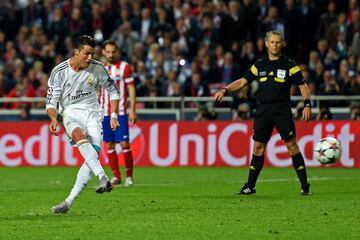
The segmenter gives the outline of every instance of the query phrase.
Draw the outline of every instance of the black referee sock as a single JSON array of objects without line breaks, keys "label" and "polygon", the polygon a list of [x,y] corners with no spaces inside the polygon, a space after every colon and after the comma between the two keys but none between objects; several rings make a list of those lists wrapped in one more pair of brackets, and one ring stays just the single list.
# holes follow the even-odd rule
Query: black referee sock
[{"label": "black referee sock", "polygon": [[253,188],[255,187],[257,179],[261,170],[262,170],[264,163],[264,156],[257,156],[253,155],[252,158],[250,167],[249,172],[248,181],[247,183],[248,187]]},{"label": "black referee sock", "polygon": [[300,181],[301,185],[302,188],[307,185],[307,177],[305,165],[303,157],[300,151],[299,153],[293,156],[291,156],[292,158],[293,165],[296,171],[298,177]]}]

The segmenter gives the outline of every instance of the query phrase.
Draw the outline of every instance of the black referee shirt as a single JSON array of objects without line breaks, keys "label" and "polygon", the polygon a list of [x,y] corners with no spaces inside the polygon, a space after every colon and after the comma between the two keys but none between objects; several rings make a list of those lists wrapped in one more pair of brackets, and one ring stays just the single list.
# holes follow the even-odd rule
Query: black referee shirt
[{"label": "black referee shirt", "polygon": [[245,72],[244,77],[249,83],[255,80],[257,80],[259,84],[259,87],[257,95],[257,103],[290,103],[290,88],[292,84],[300,85],[305,83],[301,71],[300,67],[294,61],[290,59],[285,56],[281,56],[278,60],[271,61],[268,57],[257,60],[249,69]]}]

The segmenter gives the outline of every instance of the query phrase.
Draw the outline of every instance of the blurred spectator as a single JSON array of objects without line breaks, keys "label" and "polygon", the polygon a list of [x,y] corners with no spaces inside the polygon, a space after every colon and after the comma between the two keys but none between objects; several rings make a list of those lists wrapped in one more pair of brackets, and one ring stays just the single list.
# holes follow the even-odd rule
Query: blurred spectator
[{"label": "blurred spectator", "polygon": [[328,42],[329,48],[336,49],[337,53],[342,57],[345,57],[347,53],[347,48],[348,44],[352,38],[352,33],[349,28],[349,27],[346,23],[346,14],[344,13],[340,13],[337,18],[337,22],[331,24],[327,30],[325,35]]},{"label": "blurred spectator", "polygon": [[319,63],[320,62],[319,55],[317,51],[313,50],[314,51],[311,51],[309,55],[309,59],[308,66],[310,71],[315,71],[317,63]]},{"label": "blurred spectator", "polygon": [[316,42],[314,36],[316,36],[316,32],[319,15],[317,9],[314,5],[310,4],[310,0],[301,0],[299,8],[300,10],[300,17],[298,21],[298,25],[297,29],[305,29],[299,32],[298,39],[299,44],[298,49],[300,55],[298,61],[301,63],[306,62],[307,55],[309,51],[315,47]]},{"label": "blurred spectator", "polygon": [[241,41],[245,39],[247,30],[246,16],[244,10],[240,5],[238,1],[233,0],[229,2],[229,14],[223,16],[221,23],[220,30],[220,38],[223,45],[224,46],[229,46],[234,42]]},{"label": "blurred spectator", "polygon": [[334,77],[331,73],[331,72],[327,70],[327,71],[324,72],[323,77],[323,85],[320,86],[320,88],[321,94],[326,95],[338,95],[340,91],[340,88]]},{"label": "blurred spectator", "polygon": [[189,82],[185,83],[184,87],[183,92],[185,96],[191,96],[196,97],[205,96],[209,96],[209,91],[208,87],[203,81],[200,73],[193,73]]},{"label": "blurred spectator", "polygon": [[226,52],[224,58],[224,63],[222,67],[218,70],[219,72],[220,82],[226,84],[226,85],[230,83],[238,78],[240,74],[240,70],[236,63],[234,63],[233,58],[233,54],[230,52]]},{"label": "blurred spectator", "polygon": [[258,31],[258,36],[264,38],[267,32],[271,30],[274,30],[280,33],[286,41],[286,35],[285,23],[283,19],[279,18],[278,13],[278,9],[274,6],[270,6],[268,10],[266,18],[261,21],[260,20]]},{"label": "blurred spectator", "polygon": [[174,86],[176,82],[177,84],[177,76],[175,71],[169,71],[167,75],[167,81],[162,84],[161,87],[161,96],[174,96]]},{"label": "blurred spectator", "polygon": [[71,12],[71,15],[69,23],[69,33],[71,34],[71,38],[74,39],[75,39],[80,36],[86,34],[88,34],[89,29],[88,28],[85,16],[82,15],[82,10],[79,8],[73,8]]},{"label": "blurred spectator", "polygon": [[172,27],[173,27],[167,20],[167,14],[165,10],[161,8],[159,8],[157,12],[157,21],[153,24],[152,33],[154,35],[157,42],[163,42],[163,39],[165,35],[170,33],[172,31]]},{"label": "blurred spectator", "polygon": [[[231,104],[231,108],[233,113],[237,113],[239,112],[239,106],[242,105],[243,105],[241,108],[244,110],[245,106],[244,108],[244,104],[247,105],[248,109],[247,110],[249,116],[248,117],[252,116],[252,111],[253,111],[255,107],[255,103],[254,99],[250,97],[250,91],[249,86],[246,86],[239,91],[233,95],[233,98]],[[234,118],[234,114],[233,115],[233,120]]]},{"label": "blurred spectator", "polygon": [[208,54],[206,54],[202,60],[201,63],[200,67],[200,71],[202,75],[202,77],[207,84],[209,84],[217,82],[219,80],[218,78],[218,74],[217,70],[211,60],[211,56]]},{"label": "blurred spectator", "polygon": [[351,89],[351,94],[354,95],[358,95],[359,97],[360,93],[360,74],[359,71],[356,75],[356,76],[352,84]]},{"label": "blurred spectator", "polygon": [[23,121],[31,120],[32,118],[30,110],[31,110],[31,106],[28,104],[21,104],[19,110],[20,108],[20,119]]},{"label": "blurred spectator", "polygon": [[332,113],[330,111],[329,107],[325,106],[323,107],[321,107],[318,114],[316,118],[316,120],[332,120],[333,118]]},{"label": "blurred spectator", "polygon": [[115,41],[119,47],[120,51],[121,49],[122,56],[120,56],[126,60],[127,60],[131,58],[135,44],[138,40],[139,42],[139,37],[138,33],[132,30],[130,22],[126,21],[116,29],[111,35],[110,39]]},{"label": "blurred spectator", "polygon": [[248,104],[244,103],[243,103],[239,105],[238,105],[237,109],[233,110],[232,113],[232,121],[249,120],[250,118],[250,108]]},{"label": "blurred spectator", "polygon": [[299,20],[301,15],[300,10],[295,4],[295,0],[285,0],[285,5],[282,10],[280,15],[282,19],[284,19],[286,26],[285,36],[286,44],[286,48],[287,54],[290,58],[295,59],[298,57],[297,47],[298,47],[299,32],[298,27]]},{"label": "blurred spectator", "polygon": [[54,41],[55,43],[56,48],[59,53],[64,54],[66,53],[66,49],[64,43],[65,39],[67,35],[68,23],[69,25],[68,20],[64,18],[62,10],[60,7],[56,7],[53,11],[52,17],[49,22],[48,24],[47,31],[47,35],[49,39]]},{"label": "blurred spectator", "polygon": [[141,14],[140,29],[140,38],[142,42],[145,42],[146,39],[148,35],[149,35],[154,27],[154,23],[155,23],[151,18],[151,13],[149,8],[144,8],[141,10]]},{"label": "blurred spectator", "polygon": [[317,39],[321,39],[325,38],[326,33],[332,24],[337,22],[337,19],[338,17],[336,13],[336,1],[334,0],[329,0],[327,6],[327,11],[320,16],[319,23],[317,27]]},{"label": "blurred spectator", "polygon": [[251,65],[255,62],[257,55],[256,57],[255,47],[254,43],[250,41],[246,41],[243,46],[242,49],[241,53],[240,66],[241,76],[249,67],[250,69]]},{"label": "blurred spectator", "polygon": [[202,17],[200,26],[201,32],[199,38],[200,36],[199,43],[201,45],[206,45],[210,48],[212,48],[219,43],[220,38],[218,29],[214,26],[211,14],[204,14]]},{"label": "blurred spectator", "polygon": [[196,116],[194,120],[197,121],[202,121],[215,120],[217,117],[217,113],[213,110],[209,110],[207,106],[202,105],[198,107],[198,111]]},{"label": "blurred spectator", "polygon": [[257,38],[257,27],[258,23],[257,19],[258,17],[257,13],[258,9],[258,6],[255,0],[242,0],[244,12],[245,14],[245,22],[247,23],[248,29],[249,30],[247,35],[246,38],[247,39],[254,42]]},{"label": "blurred spectator", "polygon": [[349,69],[349,65],[347,61],[348,60],[343,59],[340,63],[339,72],[337,76],[337,81],[339,84],[340,90],[340,94],[343,95],[351,95],[352,91],[353,80],[355,79],[355,73]]},{"label": "blurred spectator", "polygon": [[351,104],[350,107],[350,119],[353,120],[360,120],[360,104],[355,102]]}]

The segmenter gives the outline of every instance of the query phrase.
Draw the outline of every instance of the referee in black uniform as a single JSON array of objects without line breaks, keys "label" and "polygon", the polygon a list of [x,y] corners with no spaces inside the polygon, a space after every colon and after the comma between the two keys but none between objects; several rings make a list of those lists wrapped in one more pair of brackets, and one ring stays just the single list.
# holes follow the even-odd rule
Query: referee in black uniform
[{"label": "referee in black uniform", "polygon": [[267,49],[267,57],[257,60],[245,74],[243,77],[231,83],[217,92],[214,97],[216,101],[221,101],[224,96],[229,92],[233,92],[242,88],[252,81],[257,80],[259,84],[259,89],[257,95],[257,101],[258,105],[254,117],[254,132],[253,137],[254,141],[253,154],[250,166],[248,181],[240,191],[239,194],[252,194],[256,193],[255,187],[258,176],[264,164],[264,154],[267,143],[271,136],[274,126],[278,130],[291,156],[294,167],[301,184],[301,195],[310,195],[310,185],[307,180],[306,170],[303,157],[297,144],[295,126],[291,110],[290,99],[290,88],[292,84],[297,84],[304,100],[304,109],[301,115],[306,122],[311,118],[311,112],[310,93],[307,85],[302,76],[300,67],[294,61],[289,59],[281,54],[281,50],[283,46],[283,39],[280,33],[275,31],[271,31],[267,33],[265,42]]}]

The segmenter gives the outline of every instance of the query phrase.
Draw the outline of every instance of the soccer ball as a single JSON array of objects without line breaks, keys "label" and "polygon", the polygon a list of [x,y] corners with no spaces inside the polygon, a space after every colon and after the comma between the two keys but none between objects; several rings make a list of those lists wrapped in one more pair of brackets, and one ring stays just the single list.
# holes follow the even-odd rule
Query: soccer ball
[{"label": "soccer ball", "polygon": [[331,137],[326,137],[322,139],[315,145],[314,149],[315,155],[318,161],[323,164],[330,164],[334,163],[338,160],[340,159],[342,150],[340,141],[335,138]]}]

